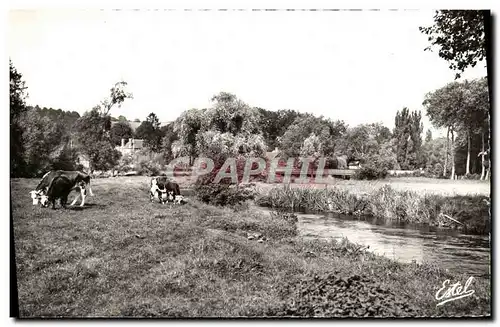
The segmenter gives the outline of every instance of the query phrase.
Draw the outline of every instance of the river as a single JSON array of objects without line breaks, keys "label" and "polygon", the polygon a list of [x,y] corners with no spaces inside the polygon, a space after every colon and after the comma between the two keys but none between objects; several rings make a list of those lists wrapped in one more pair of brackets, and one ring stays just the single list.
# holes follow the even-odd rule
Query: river
[{"label": "river", "polygon": [[346,237],[349,241],[369,247],[369,251],[382,255],[400,262],[437,263],[439,267],[452,271],[464,273],[477,277],[490,275],[490,243],[489,236],[469,235],[450,230],[389,223],[380,223],[372,219],[365,220],[336,214],[311,214],[297,213],[299,235],[305,238],[328,239],[339,239]]}]

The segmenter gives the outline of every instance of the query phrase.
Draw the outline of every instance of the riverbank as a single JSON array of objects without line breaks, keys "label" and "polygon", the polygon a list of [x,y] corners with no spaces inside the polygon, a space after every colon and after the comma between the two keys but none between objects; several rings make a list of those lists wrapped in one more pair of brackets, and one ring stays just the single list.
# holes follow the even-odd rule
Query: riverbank
[{"label": "riverbank", "polygon": [[281,214],[265,215],[250,208],[236,212],[228,208],[218,208],[200,203],[192,199],[184,206],[169,206],[149,202],[147,178],[141,179],[102,179],[93,181],[94,197],[88,197],[86,207],[54,210],[32,206],[28,193],[39,180],[11,179],[12,209],[20,313],[22,317],[258,317],[266,316],[389,317],[479,316],[490,315],[491,291],[489,278],[476,277],[469,288],[475,291],[473,295],[437,306],[436,293],[447,279],[464,284],[470,276],[447,271],[436,265],[403,264],[371,253],[347,241],[332,242],[298,239],[294,215]]},{"label": "riverbank", "polygon": [[467,233],[480,234],[488,234],[491,230],[489,197],[482,195],[444,195],[421,192],[396,190],[387,184],[377,188],[373,188],[368,192],[350,190],[344,187],[336,186],[327,188],[295,187],[288,185],[269,187],[265,192],[261,192],[257,202],[260,206],[282,209],[316,212],[332,212],[341,214],[361,216],[370,216],[386,221],[395,221],[413,224],[425,224],[435,227],[453,228]]}]

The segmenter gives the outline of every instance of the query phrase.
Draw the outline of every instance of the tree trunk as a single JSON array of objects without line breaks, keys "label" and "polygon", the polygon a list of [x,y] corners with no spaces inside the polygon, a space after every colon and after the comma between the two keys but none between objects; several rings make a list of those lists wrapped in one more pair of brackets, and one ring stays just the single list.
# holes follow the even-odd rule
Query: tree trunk
[{"label": "tree trunk", "polygon": [[451,161],[452,169],[450,178],[451,180],[455,179],[455,161],[454,144],[454,132],[452,128],[451,131],[451,150],[450,148],[451,156]]},{"label": "tree trunk", "polygon": [[466,166],[466,170],[465,174],[466,176],[470,174],[470,161],[471,143],[471,139],[470,134],[471,133],[467,132],[467,157]]},{"label": "tree trunk", "polygon": [[447,137],[445,151],[445,156],[443,172],[443,177],[446,177],[447,170],[448,158],[449,139],[449,135],[450,129],[448,126],[447,131]]},{"label": "tree trunk", "polygon": [[482,170],[480,180],[483,180],[485,176],[485,150],[484,135],[484,131],[482,134],[482,150],[481,154],[482,162],[481,160],[482,166]]}]

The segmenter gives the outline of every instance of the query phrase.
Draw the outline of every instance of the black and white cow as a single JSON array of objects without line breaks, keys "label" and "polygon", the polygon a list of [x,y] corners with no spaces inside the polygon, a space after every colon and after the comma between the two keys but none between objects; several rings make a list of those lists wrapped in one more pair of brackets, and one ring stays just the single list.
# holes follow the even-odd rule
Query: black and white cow
[{"label": "black and white cow", "polygon": [[[52,209],[55,209],[55,203],[57,199],[60,199],[60,203],[63,208],[66,208],[67,200],[69,193],[73,190],[74,186],[74,181],[64,175],[59,175],[54,178],[51,182],[46,193],[46,194],[41,195],[40,200],[42,206],[47,207],[52,202]],[[85,184],[81,180],[78,184]]]},{"label": "black and white cow", "polygon": [[151,179],[150,186],[150,201],[153,202],[156,196],[162,204],[166,202],[174,202],[175,198],[180,195],[180,189],[178,184],[169,180],[167,177],[156,177]]},{"label": "black and white cow", "polygon": [[73,185],[71,191],[74,190],[79,189],[80,192],[71,204],[72,206],[76,203],[80,196],[82,197],[82,201],[80,206],[83,206],[85,202],[86,192],[87,187],[92,197],[93,193],[90,187],[90,177],[89,175],[79,171],[70,171],[54,170],[45,174],[40,182],[37,186],[36,189],[30,192],[33,201],[33,205],[37,205],[42,196],[46,195],[49,187],[54,178],[60,176],[64,176],[69,179],[70,183]]}]

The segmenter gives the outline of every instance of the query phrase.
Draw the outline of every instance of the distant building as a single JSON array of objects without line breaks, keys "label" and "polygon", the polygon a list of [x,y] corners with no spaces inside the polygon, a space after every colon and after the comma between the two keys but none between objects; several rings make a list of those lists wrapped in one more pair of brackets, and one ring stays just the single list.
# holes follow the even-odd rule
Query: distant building
[{"label": "distant building", "polygon": [[350,169],[355,169],[353,170],[359,169],[361,168],[360,161],[358,160],[354,161],[349,162],[348,167]]},{"label": "distant building", "polygon": [[[130,121],[125,122],[128,123],[130,126],[133,132],[135,132],[138,127],[142,124],[142,122]],[[168,125],[173,122],[160,122],[160,128]],[[110,124],[112,124],[112,126],[119,122],[120,121],[114,121]]]},{"label": "distant building", "polygon": [[141,151],[144,147],[144,140],[140,139],[136,139],[130,138],[128,140],[124,139],[121,140],[121,146],[118,146],[116,149],[122,153],[122,155],[132,154],[136,151]]}]

